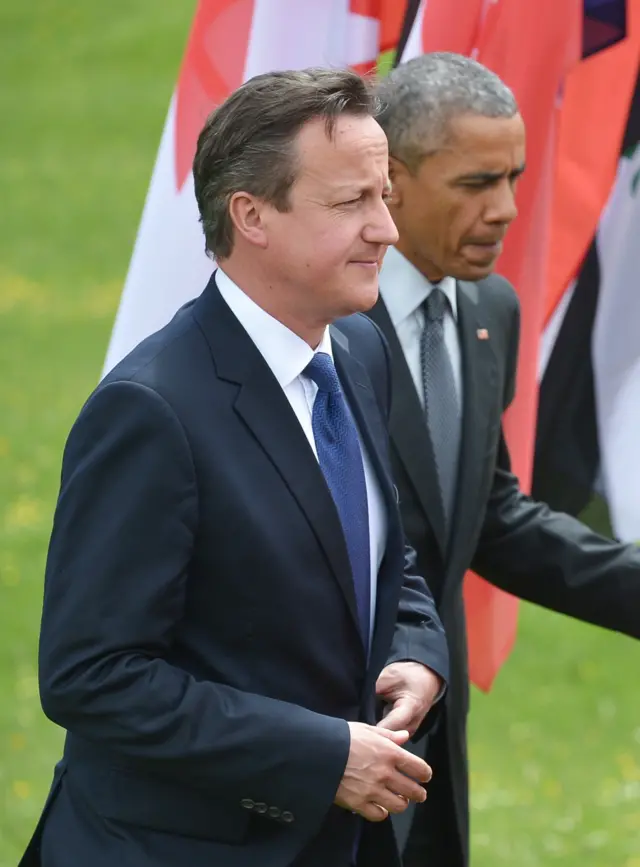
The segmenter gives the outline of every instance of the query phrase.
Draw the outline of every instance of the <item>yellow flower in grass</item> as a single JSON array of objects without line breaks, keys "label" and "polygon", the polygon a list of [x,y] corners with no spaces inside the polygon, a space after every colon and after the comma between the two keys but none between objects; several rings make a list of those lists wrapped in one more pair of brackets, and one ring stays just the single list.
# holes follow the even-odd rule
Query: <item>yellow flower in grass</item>
[{"label": "yellow flower in grass", "polygon": [[26,745],[26,738],[24,734],[20,732],[16,733],[12,733],[10,737],[10,746],[12,751],[21,751]]},{"label": "yellow flower in grass", "polygon": [[14,796],[20,800],[26,800],[30,795],[31,791],[29,783],[23,780],[15,780],[12,785],[12,789]]}]

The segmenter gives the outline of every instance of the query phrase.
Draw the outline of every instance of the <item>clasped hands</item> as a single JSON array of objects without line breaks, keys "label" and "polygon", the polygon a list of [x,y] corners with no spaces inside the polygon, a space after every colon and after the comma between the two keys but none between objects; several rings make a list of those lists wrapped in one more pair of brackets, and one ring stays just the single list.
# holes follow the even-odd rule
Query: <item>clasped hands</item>
[{"label": "clasped hands", "polygon": [[376,694],[387,704],[383,718],[376,727],[357,722],[349,722],[351,741],[348,760],[341,783],[336,794],[335,803],[373,822],[382,821],[391,813],[402,813],[412,801],[419,803],[426,799],[425,784],[431,779],[432,771],[425,761],[401,748],[417,730],[440,693],[443,682],[435,672],[418,662],[405,661],[390,664],[381,672],[376,685]]}]

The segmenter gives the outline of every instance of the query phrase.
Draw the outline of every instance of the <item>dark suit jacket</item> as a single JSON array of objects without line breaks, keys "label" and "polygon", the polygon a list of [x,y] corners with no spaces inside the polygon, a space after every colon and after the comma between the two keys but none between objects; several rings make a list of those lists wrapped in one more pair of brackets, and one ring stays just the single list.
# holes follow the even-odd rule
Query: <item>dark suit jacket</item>
[{"label": "dark suit jacket", "polygon": [[[523,495],[510,468],[509,456],[502,432],[501,417],[514,395],[519,335],[519,304],[513,288],[504,278],[494,275],[478,283],[458,282],[459,331],[462,354],[464,391],[463,430],[457,500],[452,535],[447,545],[444,539],[444,521],[439,502],[435,465],[423,411],[397,335],[381,299],[370,314],[388,339],[392,361],[393,399],[391,417],[392,461],[405,533],[418,555],[419,568],[429,568],[434,577],[430,585],[447,635],[451,661],[451,681],[442,722],[429,739],[427,758],[435,770],[426,805],[416,808],[415,833],[429,828],[428,861],[436,867],[464,867],[468,862],[468,804],[465,727],[469,700],[466,636],[462,591],[463,577],[469,566],[500,588],[529,601],[640,638],[640,551],[602,538],[571,517],[557,513]],[[487,329],[489,340],[478,339],[478,329]],[[397,824],[406,823],[406,815]]]},{"label": "dark suit jacket", "polygon": [[[183,308],[168,326],[142,343],[104,379],[83,408],[68,440],[47,566],[39,661],[41,698],[45,714],[68,731],[64,753],[44,815],[23,863],[57,867],[107,867],[126,862],[141,867],[270,867],[350,864],[355,816],[332,805],[350,751],[347,720],[375,721],[374,681],[387,662],[403,659],[419,660],[447,678],[446,642],[426,582],[413,572],[413,553],[405,548],[388,460],[389,365],[382,335],[364,315],[347,318],[333,331],[336,366],[376,471],[388,512],[388,547],[378,577],[378,598],[372,646],[368,662],[360,637],[348,555],[338,516],[319,466],[286,397],[265,361],[219,294],[213,278],[203,295]],[[394,864],[396,850],[390,822],[366,826],[365,837]]]}]

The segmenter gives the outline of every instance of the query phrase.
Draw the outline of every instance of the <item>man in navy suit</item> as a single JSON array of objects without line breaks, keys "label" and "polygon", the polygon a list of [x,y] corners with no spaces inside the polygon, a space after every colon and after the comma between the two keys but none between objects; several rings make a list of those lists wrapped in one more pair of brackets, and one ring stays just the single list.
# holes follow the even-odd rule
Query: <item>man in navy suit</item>
[{"label": "man in navy suit", "polygon": [[431,769],[401,745],[430,726],[447,679],[446,641],[425,581],[414,572],[414,554],[404,544],[388,456],[389,359],[379,328],[359,313],[376,303],[381,256],[398,237],[385,203],[389,152],[366,84],[351,72],[312,70],[259,76],[243,86],[212,114],[200,135],[194,165],[195,189],[208,250],[220,265],[202,294],[121,362],[91,394],[69,436],[48,559],[40,648],[41,700],[45,713],[68,733],[45,810],[22,863],[47,867],[256,867],[339,867],[400,864],[389,815],[423,800]]}]

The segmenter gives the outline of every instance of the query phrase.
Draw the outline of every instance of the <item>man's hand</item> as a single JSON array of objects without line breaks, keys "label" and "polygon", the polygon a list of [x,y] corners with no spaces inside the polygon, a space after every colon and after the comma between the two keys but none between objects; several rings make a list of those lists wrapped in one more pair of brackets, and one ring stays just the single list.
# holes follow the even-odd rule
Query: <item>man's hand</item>
[{"label": "man's hand", "polygon": [[408,731],[411,737],[415,734],[442,689],[442,680],[435,672],[419,662],[406,661],[394,663],[383,669],[376,683],[376,695],[388,704],[383,719],[377,724],[381,728],[394,731]]},{"label": "man's hand", "polygon": [[432,772],[426,762],[403,749],[402,745],[409,739],[408,731],[389,731],[357,722],[348,722],[351,738],[349,755],[343,778],[336,794],[335,803],[339,806],[357,813],[369,821],[376,822],[386,819],[389,813],[401,813],[408,807],[409,801],[422,802],[426,799],[426,791],[416,780],[426,784],[431,778]]}]

